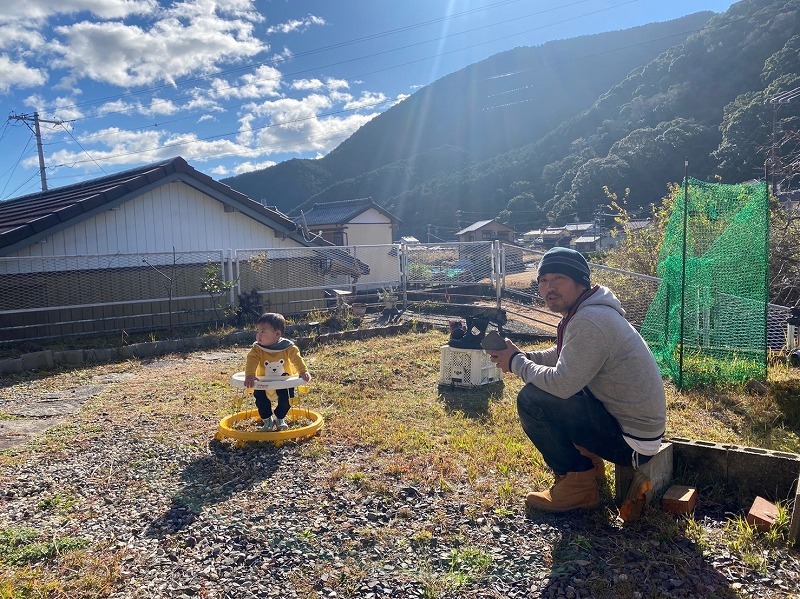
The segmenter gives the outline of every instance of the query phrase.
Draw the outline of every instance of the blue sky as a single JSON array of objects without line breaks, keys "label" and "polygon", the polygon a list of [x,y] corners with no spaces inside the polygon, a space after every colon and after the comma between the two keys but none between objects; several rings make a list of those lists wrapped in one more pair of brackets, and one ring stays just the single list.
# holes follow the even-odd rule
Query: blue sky
[{"label": "blue sky", "polygon": [[53,188],[180,155],[197,169],[217,179],[268,166],[287,159],[322,157],[366,122],[419,89],[445,75],[504,50],[668,20],[699,11],[725,12],[733,3],[728,0],[198,0],[169,2],[153,0],[29,0],[4,4],[0,17],[0,100],[6,120],[0,132],[0,201],[42,190],[33,114],[39,112],[47,186]]}]

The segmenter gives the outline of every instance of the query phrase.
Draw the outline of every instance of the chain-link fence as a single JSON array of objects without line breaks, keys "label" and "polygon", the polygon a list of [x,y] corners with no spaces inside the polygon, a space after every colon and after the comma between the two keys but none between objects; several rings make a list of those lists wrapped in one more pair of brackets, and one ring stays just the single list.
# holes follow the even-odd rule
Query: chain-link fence
[{"label": "chain-link fence", "polygon": [[235,285],[240,303],[250,297],[257,301],[257,311],[272,311],[287,314],[299,314],[330,309],[344,302],[353,303],[376,304],[383,290],[398,290],[400,285],[399,245],[372,245],[313,248],[291,248],[248,250],[238,250],[233,253]]},{"label": "chain-link fence", "polygon": [[199,252],[8,258],[0,258],[0,341],[71,336],[115,331],[159,329],[207,322],[215,317],[218,310],[217,297],[205,290],[204,280],[225,278],[226,259],[222,252]]},{"label": "chain-link fence", "polygon": [[[277,311],[291,316],[354,307],[367,312],[380,312],[388,306],[417,315],[449,314],[456,310],[500,307],[511,317],[546,333],[553,333],[559,317],[547,310],[536,285],[536,271],[543,252],[496,241],[461,243],[247,249],[222,251],[0,259],[0,341],[76,336],[125,331],[142,331],[227,322],[243,326],[264,311]],[[593,281],[610,287],[620,299],[630,322],[639,329],[660,282],[657,278],[591,264]],[[768,345],[776,351],[785,346],[787,307],[769,305]]]},{"label": "chain-link fence", "polygon": [[[503,278],[502,292],[504,309],[518,318],[527,319],[536,326],[553,332],[560,317],[546,310],[544,299],[539,295],[536,275],[540,259],[544,252],[505,245],[504,249],[506,266]],[[627,318],[636,329],[640,327],[649,305],[657,290],[659,279],[591,263],[592,282],[606,286],[613,290],[622,303]],[[510,252],[513,257],[511,261],[512,268],[508,268]]]}]

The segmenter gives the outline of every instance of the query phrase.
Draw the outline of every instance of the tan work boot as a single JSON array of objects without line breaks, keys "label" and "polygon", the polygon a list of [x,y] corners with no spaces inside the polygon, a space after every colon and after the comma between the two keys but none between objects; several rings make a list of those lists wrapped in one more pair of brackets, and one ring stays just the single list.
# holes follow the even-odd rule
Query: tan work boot
[{"label": "tan work boot", "polygon": [[547,491],[527,493],[525,504],[527,510],[539,510],[555,512],[560,512],[583,508],[592,508],[599,504],[599,492],[594,468],[583,472],[569,472],[563,476],[556,476],[555,484]]},{"label": "tan work boot", "polygon": [[575,444],[576,449],[583,455],[590,458],[592,461],[595,473],[595,477],[599,480],[603,480],[606,478],[605,463],[602,458],[582,447]]},{"label": "tan work boot", "polygon": [[620,518],[626,523],[638,520],[648,500],[648,493],[653,489],[653,483],[645,474],[640,471],[636,471],[633,478],[625,498],[620,508]]}]

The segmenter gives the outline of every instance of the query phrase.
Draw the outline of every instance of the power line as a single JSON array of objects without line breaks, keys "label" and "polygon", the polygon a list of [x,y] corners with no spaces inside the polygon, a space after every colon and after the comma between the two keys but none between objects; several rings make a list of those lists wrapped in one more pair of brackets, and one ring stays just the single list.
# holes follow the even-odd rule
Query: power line
[{"label": "power line", "polygon": [[[590,0],[579,0],[564,5],[534,12],[463,31],[418,42],[347,60],[321,66],[317,66],[283,75],[277,80],[339,65],[395,52],[428,43],[439,42],[444,39],[474,33],[480,30],[507,24],[513,21],[517,21],[585,3]],[[174,85],[165,85],[152,87],[134,92],[105,97],[100,99],[59,107],[62,109],[77,108],[94,104],[104,103],[119,99],[129,98],[134,95],[142,95],[148,93],[185,86],[200,81],[206,81],[220,74],[230,73],[250,68],[250,69],[268,64],[277,64],[289,59],[280,58],[270,61],[259,62],[210,75],[183,80]],[[327,46],[296,54],[292,58],[313,54],[334,48],[389,35],[449,19],[493,7],[515,2],[520,0],[508,0],[483,7],[408,26]],[[431,56],[352,76],[359,77],[409,65],[473,48],[490,43],[553,26],[554,24],[547,24],[510,35],[503,36],[450,51],[437,53]],[[222,89],[234,89],[247,85],[272,80],[273,78],[261,79],[263,80],[250,81],[237,86],[230,86]],[[642,0],[627,0],[626,2],[589,13],[593,14]],[[580,15],[560,21],[555,24],[561,24],[584,17],[586,15]],[[78,121],[94,117],[82,117],[72,121]],[[119,111],[115,114],[125,114],[125,111]],[[166,103],[173,100],[162,100]],[[114,114],[114,111],[103,114]],[[229,134],[234,135],[239,132]]]},{"label": "power line", "polygon": [[[342,64],[399,51],[403,49],[427,43],[470,33],[480,30],[505,24],[512,20],[517,21],[533,16],[538,16],[544,13],[581,4],[588,0],[575,2],[502,21],[485,25],[468,30],[414,43],[375,53],[362,55],[352,59],[329,64],[322,67],[314,67],[283,75],[281,79],[286,77],[324,68],[328,68]],[[458,13],[444,17],[361,37],[314,49],[301,53],[296,54],[295,57],[311,55],[322,51],[388,36],[452,18],[491,7],[509,4],[519,0],[511,0],[506,2],[498,2],[492,5]],[[523,34],[547,27],[551,27],[557,24],[562,24],[568,21],[575,20],[602,11],[598,10],[583,14],[551,24],[538,26],[534,28],[510,35],[506,35],[446,52],[437,53],[433,55],[375,70],[358,76],[389,70],[454,53]],[[242,131],[232,131],[195,139],[189,141],[163,145],[135,151],[120,153],[91,160],[100,166],[95,160],[111,160],[123,157],[150,152],[161,149],[165,149],[187,145],[200,141],[206,141],[238,135]],[[247,68],[251,69],[268,64],[278,64],[286,59],[276,59],[272,61],[262,62],[217,72],[216,74],[184,80],[178,83],[176,87],[184,86],[201,81],[207,81],[222,74],[228,74],[243,70]],[[311,119],[334,115],[358,110],[364,107],[374,107],[387,104],[396,100],[387,100],[349,110],[334,111],[320,115],[314,115]],[[272,124],[253,129],[254,132],[272,127],[290,125],[307,119],[299,119],[294,121],[288,121],[278,124]],[[135,92],[135,95],[142,95],[149,92],[159,91],[166,88],[172,89],[174,86],[158,86]],[[74,104],[74,107],[86,106],[112,100],[113,96],[97,100]],[[608,10],[636,2],[640,0],[629,0],[601,10]],[[190,118],[190,116],[174,119],[152,125],[158,126]],[[115,96],[120,99],[132,97],[132,93]],[[261,146],[261,150],[269,150],[281,146]],[[206,154],[204,158],[227,155],[223,154]],[[71,165],[83,164],[89,161],[74,161]],[[245,84],[231,86],[225,89],[233,89]],[[85,154],[90,155],[86,149],[81,146]],[[81,120],[100,117],[85,117]],[[247,103],[235,105],[241,107]],[[76,139],[67,132],[72,138],[77,143]],[[649,43],[654,40],[650,40],[642,43]],[[97,135],[93,140],[100,139]],[[67,166],[66,163],[57,166]],[[299,139],[307,139],[306,136]],[[248,85],[255,82],[250,81]]]}]

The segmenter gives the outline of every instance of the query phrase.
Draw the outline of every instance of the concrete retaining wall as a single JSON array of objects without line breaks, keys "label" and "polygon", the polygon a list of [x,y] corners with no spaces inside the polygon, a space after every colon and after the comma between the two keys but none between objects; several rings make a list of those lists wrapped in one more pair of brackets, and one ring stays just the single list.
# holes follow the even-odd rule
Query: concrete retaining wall
[{"label": "concrete retaining wall", "polygon": [[765,449],[672,437],[669,442],[673,445],[673,458],[674,468],[678,471],[684,470],[699,473],[706,477],[713,478],[732,485],[744,495],[752,497],[761,496],[771,501],[786,501],[795,497],[797,481],[800,476],[800,455],[794,453],[774,451]]},{"label": "concrete retaining wall", "polygon": [[[155,341],[128,345],[113,348],[79,349],[60,351],[47,350],[22,354],[19,358],[0,360],[0,374],[47,369],[51,369],[57,366],[74,366],[112,362],[120,360],[149,358],[172,353],[177,353],[230,345],[249,344],[254,341],[253,331],[236,331],[223,336],[206,336],[176,340]],[[302,350],[316,343],[324,343],[339,340],[349,340],[398,334],[409,330],[414,327],[418,330],[429,330],[432,326],[425,323],[406,323],[319,335],[293,339]]]}]

